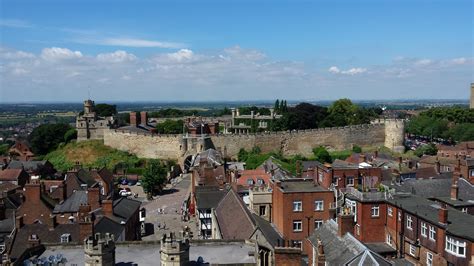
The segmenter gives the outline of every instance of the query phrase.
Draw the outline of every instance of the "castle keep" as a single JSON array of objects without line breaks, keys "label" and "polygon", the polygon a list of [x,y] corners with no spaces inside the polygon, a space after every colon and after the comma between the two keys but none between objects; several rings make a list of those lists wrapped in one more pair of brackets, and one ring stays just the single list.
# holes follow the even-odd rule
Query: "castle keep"
[{"label": "castle keep", "polygon": [[84,102],[84,110],[82,115],[80,115],[76,118],[77,140],[80,141],[91,139],[104,139],[104,130],[112,128],[115,123],[114,117],[98,117],[94,109],[95,107],[95,102],[89,99]]}]

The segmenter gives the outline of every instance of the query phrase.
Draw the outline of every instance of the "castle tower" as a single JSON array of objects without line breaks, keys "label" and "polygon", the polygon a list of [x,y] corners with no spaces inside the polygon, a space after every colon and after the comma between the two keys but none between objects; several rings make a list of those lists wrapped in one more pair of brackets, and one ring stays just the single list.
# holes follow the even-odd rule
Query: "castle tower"
[{"label": "castle tower", "polygon": [[474,83],[471,83],[470,101],[470,109],[474,109]]},{"label": "castle tower", "polygon": [[385,137],[384,146],[391,149],[391,150],[395,152],[402,153],[405,151],[404,143],[405,135],[405,127],[404,120],[396,119],[388,119],[384,121],[385,127]]},{"label": "castle tower", "polygon": [[103,236],[99,233],[91,236],[84,240],[85,264],[87,266],[111,266],[115,265],[115,250],[114,235],[107,233]]},{"label": "castle tower", "polygon": [[175,234],[172,232],[169,234],[165,234],[161,240],[161,246],[160,250],[161,258],[161,266],[177,266],[184,265],[189,262],[189,240],[185,237],[182,231],[177,238]]},{"label": "castle tower", "polygon": [[84,102],[84,115],[86,115],[86,116],[90,114],[93,114],[94,112],[94,110],[95,102],[89,99],[85,101]]}]

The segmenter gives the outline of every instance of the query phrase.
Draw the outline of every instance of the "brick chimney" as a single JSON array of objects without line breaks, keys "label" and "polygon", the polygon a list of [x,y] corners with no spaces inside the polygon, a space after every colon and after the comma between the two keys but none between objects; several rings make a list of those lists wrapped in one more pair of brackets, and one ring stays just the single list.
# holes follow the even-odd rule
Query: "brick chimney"
[{"label": "brick chimney", "polygon": [[316,262],[316,265],[321,266],[325,266],[326,264],[326,260],[324,251],[324,247],[322,242],[319,238],[317,241],[317,250],[318,250],[317,254],[317,258],[315,258]]},{"label": "brick chimney", "polygon": [[348,209],[343,209],[341,215],[340,213],[337,219],[338,225],[338,236],[343,237],[346,233],[350,232],[349,233],[353,234],[355,222],[354,224],[354,218],[353,214],[350,213]]},{"label": "brick chimney", "polygon": [[148,124],[148,120],[147,113],[146,111],[141,111],[140,114],[140,123],[144,125],[147,125]]},{"label": "brick chimney", "polygon": [[458,198],[458,194],[459,188],[457,182],[458,181],[453,181],[453,183],[451,187],[451,200],[457,200]]},{"label": "brick chimney", "polygon": [[94,231],[94,223],[95,217],[93,213],[91,213],[91,206],[89,205],[80,205],[79,208],[79,223],[80,239],[84,239],[91,235],[93,235]]},{"label": "brick chimney", "polygon": [[130,112],[130,126],[135,127],[137,127],[138,126],[137,113],[135,112]]},{"label": "brick chimney", "polygon": [[26,184],[24,194],[26,199],[25,200],[25,201],[30,202],[38,202],[40,201],[41,191],[41,186],[37,181],[31,182],[33,183]]},{"label": "brick chimney", "polygon": [[445,225],[447,225],[448,219],[448,211],[446,205],[447,204],[442,204],[438,212],[439,212],[439,223]]},{"label": "brick chimney", "polygon": [[15,228],[18,230],[24,226],[23,217],[24,216],[17,216],[15,220]]},{"label": "brick chimney", "polygon": [[54,215],[50,215],[48,221],[47,219],[47,224],[50,231],[55,229],[54,228],[58,225],[57,224],[56,216]]},{"label": "brick chimney", "polygon": [[100,208],[100,189],[97,187],[93,187],[95,188],[88,188],[87,195],[88,203],[90,206],[91,210],[95,210],[99,208]]},{"label": "brick chimney", "polygon": [[113,214],[113,201],[111,200],[105,200],[103,201],[102,202],[102,209],[104,213],[105,216],[112,216]]}]

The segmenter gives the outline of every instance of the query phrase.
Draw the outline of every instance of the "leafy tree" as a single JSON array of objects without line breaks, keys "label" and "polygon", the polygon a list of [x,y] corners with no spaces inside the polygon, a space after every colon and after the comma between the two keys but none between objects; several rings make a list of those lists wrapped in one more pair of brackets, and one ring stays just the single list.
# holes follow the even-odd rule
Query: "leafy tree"
[{"label": "leafy tree", "polygon": [[420,157],[424,155],[436,155],[437,153],[437,149],[435,145],[431,143],[430,144],[424,145],[421,146],[416,149],[414,153],[416,156]]},{"label": "leafy tree", "polygon": [[116,105],[108,105],[110,104],[100,103],[102,104],[97,104],[94,109],[97,115],[103,117],[112,116],[116,114],[117,114],[117,112]]},{"label": "leafy tree", "polygon": [[183,129],[183,120],[175,120],[167,119],[167,120],[161,123],[157,124],[156,128],[157,128],[158,133],[163,134],[178,134],[182,133]]},{"label": "leafy tree", "polygon": [[77,130],[74,128],[72,128],[68,130],[64,135],[64,140],[67,144],[68,143],[72,140],[75,139],[77,139]]},{"label": "leafy tree", "polygon": [[163,186],[166,182],[166,178],[167,172],[164,166],[160,162],[159,160],[150,160],[144,171],[141,181],[144,190],[147,194],[151,195],[156,189],[161,190]]},{"label": "leafy tree", "polygon": [[354,145],[352,149],[353,152],[356,153],[361,153],[362,152],[362,148],[360,146]]},{"label": "leafy tree", "polygon": [[313,149],[313,154],[315,155],[315,159],[320,162],[323,163],[327,163],[325,162],[331,163],[332,161],[332,159],[329,153],[324,146],[320,146]]},{"label": "leafy tree", "polygon": [[5,155],[7,154],[10,147],[8,144],[0,144],[0,155]]},{"label": "leafy tree", "polygon": [[274,107],[275,112],[278,112],[279,114],[280,110],[280,103],[278,98],[275,102]]},{"label": "leafy tree", "polygon": [[71,129],[71,125],[60,123],[55,124],[44,124],[37,127],[31,133],[28,138],[29,142],[34,153],[40,155],[44,155],[51,151],[55,150],[59,145],[60,143],[64,141],[64,137],[67,131]]}]

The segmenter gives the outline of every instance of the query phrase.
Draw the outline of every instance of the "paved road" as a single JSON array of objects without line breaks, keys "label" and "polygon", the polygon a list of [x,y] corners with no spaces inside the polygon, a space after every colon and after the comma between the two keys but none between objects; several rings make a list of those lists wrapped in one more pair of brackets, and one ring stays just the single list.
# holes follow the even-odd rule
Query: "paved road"
[{"label": "paved road", "polygon": [[156,195],[152,201],[144,201],[142,205],[146,210],[146,218],[145,223],[153,224],[154,230],[154,234],[143,237],[143,240],[154,240],[161,239],[161,236],[165,233],[182,231],[185,226],[188,226],[192,231],[195,237],[197,236],[197,228],[193,219],[187,222],[182,221],[181,216],[181,207],[184,201],[187,199],[190,192],[190,175],[187,174],[179,178],[178,182],[173,186],[169,186],[163,191],[162,195],[157,196]]}]

